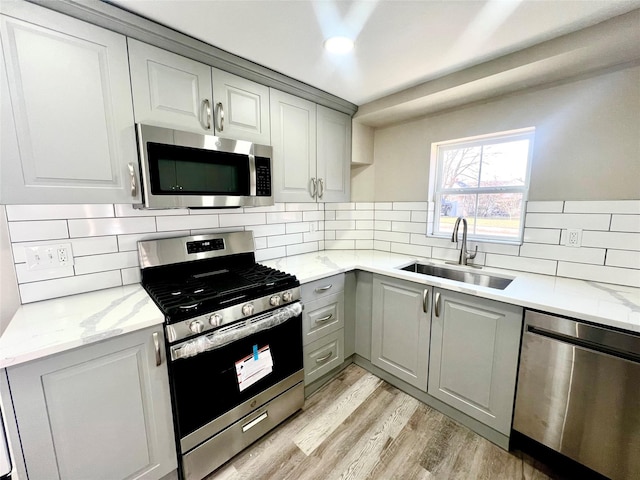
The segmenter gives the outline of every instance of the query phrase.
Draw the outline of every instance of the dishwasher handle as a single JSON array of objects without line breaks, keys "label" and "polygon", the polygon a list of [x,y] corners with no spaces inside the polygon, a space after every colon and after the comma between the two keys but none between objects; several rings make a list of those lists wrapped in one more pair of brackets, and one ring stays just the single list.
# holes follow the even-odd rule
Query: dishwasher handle
[{"label": "dishwasher handle", "polygon": [[527,311],[525,317],[525,333],[536,335],[559,341],[584,348],[599,353],[606,354],[634,362],[640,363],[640,336],[629,334],[606,328],[537,312]]}]

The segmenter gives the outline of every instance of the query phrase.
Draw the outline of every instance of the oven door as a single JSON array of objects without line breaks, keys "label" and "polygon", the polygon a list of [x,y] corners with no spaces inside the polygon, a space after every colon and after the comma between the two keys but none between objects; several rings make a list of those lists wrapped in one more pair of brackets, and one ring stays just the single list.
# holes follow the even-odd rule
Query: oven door
[{"label": "oven door", "polygon": [[301,304],[297,302],[280,309],[220,329],[209,335],[204,335],[170,348],[172,360],[169,365],[177,433],[180,439],[182,454],[228,426],[250,411],[265,403],[275,396],[299,382],[303,377]]}]

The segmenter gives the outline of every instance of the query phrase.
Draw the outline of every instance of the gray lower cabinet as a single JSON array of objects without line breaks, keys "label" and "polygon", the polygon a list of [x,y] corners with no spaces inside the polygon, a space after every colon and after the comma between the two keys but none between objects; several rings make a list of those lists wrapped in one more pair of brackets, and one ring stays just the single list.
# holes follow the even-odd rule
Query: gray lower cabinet
[{"label": "gray lower cabinet", "polygon": [[373,279],[373,297],[371,335],[371,362],[391,374],[426,392],[430,328],[430,318],[428,304],[431,287],[383,276],[375,275]]},{"label": "gray lower cabinet", "polygon": [[429,370],[428,393],[434,397],[506,435],[510,434],[516,382],[523,310],[519,307],[460,293],[443,290],[435,288],[434,293]]},{"label": "gray lower cabinet", "polygon": [[7,372],[22,451],[29,480],[144,479],[159,479],[176,469],[177,465],[167,373],[166,360],[161,351],[161,364],[157,365],[154,334],[162,350],[164,343],[162,326],[120,336],[115,338],[9,368]]}]

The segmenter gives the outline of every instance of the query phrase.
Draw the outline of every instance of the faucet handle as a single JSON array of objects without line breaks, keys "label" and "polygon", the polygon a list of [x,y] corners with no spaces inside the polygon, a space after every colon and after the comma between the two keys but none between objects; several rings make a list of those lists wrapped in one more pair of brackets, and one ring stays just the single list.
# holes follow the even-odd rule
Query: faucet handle
[{"label": "faucet handle", "polygon": [[476,256],[478,252],[478,245],[476,245],[473,253],[467,253],[467,259],[474,259]]}]

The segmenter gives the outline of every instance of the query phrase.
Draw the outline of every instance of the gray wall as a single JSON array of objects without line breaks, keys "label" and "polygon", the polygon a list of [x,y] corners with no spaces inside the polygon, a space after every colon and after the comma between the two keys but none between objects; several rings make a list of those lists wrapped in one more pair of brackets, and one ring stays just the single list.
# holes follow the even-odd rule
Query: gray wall
[{"label": "gray wall", "polygon": [[9,323],[13,315],[20,304],[20,301],[18,292],[10,241],[9,239],[6,212],[4,205],[0,205],[0,336]]},{"label": "gray wall", "polygon": [[354,168],[352,175],[352,201],[428,201],[429,166],[431,143],[477,135],[532,126],[536,127],[536,134],[529,200],[607,200],[640,199],[640,66],[621,70],[548,88],[525,92],[392,126],[376,129],[374,135],[374,166]]}]

